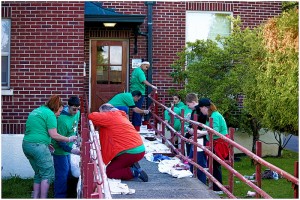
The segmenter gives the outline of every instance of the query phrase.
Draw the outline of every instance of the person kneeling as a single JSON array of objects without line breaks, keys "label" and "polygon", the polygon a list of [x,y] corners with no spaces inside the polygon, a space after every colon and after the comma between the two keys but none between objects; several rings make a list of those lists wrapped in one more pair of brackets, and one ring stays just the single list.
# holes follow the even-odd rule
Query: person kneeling
[{"label": "person kneeling", "polygon": [[92,121],[95,126],[99,127],[99,133],[103,159],[104,164],[107,165],[106,170],[108,178],[115,179],[128,180],[139,177],[143,182],[148,182],[148,177],[145,171],[142,170],[138,162],[144,157],[145,153],[145,147],[141,138],[141,137],[128,119],[125,112],[117,109],[110,104],[106,103],[99,107],[99,112],[93,112],[87,116]]}]

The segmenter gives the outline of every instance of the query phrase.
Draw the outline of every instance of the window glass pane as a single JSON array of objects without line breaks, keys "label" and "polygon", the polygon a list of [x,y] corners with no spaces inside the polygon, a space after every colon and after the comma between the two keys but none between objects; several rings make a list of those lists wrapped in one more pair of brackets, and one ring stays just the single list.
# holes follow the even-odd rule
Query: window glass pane
[{"label": "window glass pane", "polygon": [[97,49],[97,56],[98,56],[97,60],[97,64],[101,65],[102,64],[108,64],[108,48],[110,47],[106,46],[98,46]]},{"label": "window glass pane", "polygon": [[122,66],[111,66],[110,77],[110,83],[113,84],[120,84],[122,81]]},{"label": "window glass pane", "polygon": [[2,81],[2,87],[7,87],[8,85],[8,56],[1,56],[1,69],[2,77],[1,75]]},{"label": "window glass pane", "polygon": [[122,46],[110,46],[110,64],[114,65],[118,65],[122,64]]},{"label": "window glass pane", "polygon": [[230,34],[231,28],[231,23],[229,19],[228,18],[228,14],[217,13],[219,14],[213,14],[212,19],[211,25],[209,28],[208,38],[212,40],[213,40],[218,36],[216,35],[227,36]]},{"label": "window glass pane", "polygon": [[2,22],[1,37],[1,51],[4,52],[9,52],[9,50],[10,44],[9,46],[10,38],[10,32],[11,24],[9,19],[2,19],[1,22]]},{"label": "window glass pane", "polygon": [[215,40],[215,39],[218,34],[222,36],[226,36],[230,34],[231,30],[231,23],[229,18],[227,17],[232,15],[228,13],[222,13],[200,12],[191,12],[191,11],[186,13],[186,42],[195,42],[197,39],[202,40],[210,39]]},{"label": "window glass pane", "polygon": [[106,66],[98,66],[97,69],[97,73],[96,71],[97,77],[97,84],[108,84],[108,67]]}]

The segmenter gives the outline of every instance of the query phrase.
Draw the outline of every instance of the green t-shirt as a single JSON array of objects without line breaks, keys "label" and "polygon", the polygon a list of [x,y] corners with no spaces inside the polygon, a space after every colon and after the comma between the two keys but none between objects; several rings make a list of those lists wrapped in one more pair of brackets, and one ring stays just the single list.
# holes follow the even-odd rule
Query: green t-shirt
[{"label": "green t-shirt", "polygon": [[[174,128],[176,131],[180,131],[181,125],[180,119],[179,119],[176,117],[174,117]],[[166,119],[169,123],[171,122],[171,118],[169,113],[166,109],[164,113],[165,121]],[[176,114],[180,116],[181,114],[181,109],[176,107],[175,106],[173,111],[176,113]]]},{"label": "green t-shirt", "polygon": [[[218,111],[213,111],[215,112],[212,112],[211,118],[213,118],[213,129],[218,132],[222,134],[222,135],[226,135],[228,132],[227,126],[226,122],[224,118]],[[220,136],[214,135],[213,134],[213,139],[218,139],[219,137]],[[206,125],[209,126],[209,121],[208,122],[207,120]],[[209,135],[207,135],[207,139],[209,140]]]},{"label": "green t-shirt", "polygon": [[[60,116],[58,117],[57,122],[57,132],[61,135],[67,137],[69,137],[77,134],[78,130],[78,126],[80,115],[80,111],[76,111],[78,112],[74,115],[70,115],[68,112],[68,106],[66,106]],[[56,140],[52,139],[52,144],[55,149],[54,154],[57,155],[67,155],[71,153],[65,151],[59,146],[58,145]],[[67,145],[72,148],[73,142],[68,142]]]},{"label": "green t-shirt", "polygon": [[[191,117],[192,109],[191,110],[188,106],[183,103],[183,105],[181,105],[180,110],[183,109],[184,109],[184,118],[190,120]],[[186,132],[189,126],[189,122],[186,122],[184,123],[185,131]]]},{"label": "green t-shirt", "polygon": [[139,67],[137,68],[135,68],[132,73],[130,83],[130,92],[137,91],[139,91],[143,94],[141,95],[145,95],[145,91],[146,85],[142,82],[146,80],[146,76],[143,70]]},{"label": "green t-shirt", "polygon": [[174,105],[174,107],[180,108],[181,107],[185,106],[185,105],[181,100],[179,103]]},{"label": "green t-shirt", "polygon": [[[190,119],[190,116],[192,111],[188,106],[181,102],[183,104],[176,104],[174,107],[174,111],[177,115],[181,116],[181,111],[183,108],[184,112],[184,118],[186,119]],[[181,129],[181,123],[180,119],[179,119],[175,117],[174,120],[174,128],[176,131],[180,131]],[[166,120],[168,120],[168,122],[172,121],[168,111],[166,109],[164,113],[165,119]],[[187,128],[189,124],[187,121],[184,125],[185,129],[184,131],[187,131]],[[182,107],[176,107],[176,105],[180,105]]]},{"label": "green t-shirt", "polygon": [[116,95],[112,98],[112,99],[108,101],[108,103],[116,107],[117,106],[122,106],[135,107],[135,103],[133,97],[131,93],[120,93]]},{"label": "green t-shirt", "polygon": [[136,154],[141,153],[145,151],[145,147],[143,143],[142,145],[141,145],[137,147],[132,148],[127,150],[125,150],[117,154],[117,156],[118,156],[125,153],[132,154]]},{"label": "green t-shirt", "polygon": [[53,111],[48,108],[47,106],[43,105],[38,108],[35,109],[30,113],[26,122],[26,129],[24,137],[24,140],[28,142],[45,144],[49,145],[51,141],[51,138],[48,132],[49,129],[52,129],[57,128],[57,119]]}]

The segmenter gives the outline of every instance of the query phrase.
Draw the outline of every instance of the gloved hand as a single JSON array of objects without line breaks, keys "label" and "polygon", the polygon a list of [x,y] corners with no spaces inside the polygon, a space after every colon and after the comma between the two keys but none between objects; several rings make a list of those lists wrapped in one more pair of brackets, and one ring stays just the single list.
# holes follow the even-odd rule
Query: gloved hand
[{"label": "gloved hand", "polygon": [[77,136],[70,136],[69,138],[69,142],[75,142],[77,140]]},{"label": "gloved hand", "polygon": [[150,111],[148,110],[144,110],[144,114],[147,114],[145,115],[149,114]]},{"label": "gloved hand", "polygon": [[159,89],[155,86],[153,85],[152,85],[152,88],[155,90]]},{"label": "gloved hand", "polygon": [[76,155],[80,155],[80,150],[75,148],[71,150],[71,153]]},{"label": "gloved hand", "polygon": [[81,143],[82,139],[80,136],[77,136],[77,140],[73,143],[78,147],[79,147]]}]

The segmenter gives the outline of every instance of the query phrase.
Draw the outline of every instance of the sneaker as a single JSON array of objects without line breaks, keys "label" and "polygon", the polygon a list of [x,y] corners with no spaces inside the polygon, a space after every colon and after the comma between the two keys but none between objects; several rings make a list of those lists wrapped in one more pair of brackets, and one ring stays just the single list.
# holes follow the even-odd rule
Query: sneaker
[{"label": "sneaker", "polygon": [[141,170],[138,176],[138,179],[139,177],[142,181],[147,182],[148,182],[148,176],[145,171]]},{"label": "sneaker", "polygon": [[140,178],[142,181],[147,182],[148,182],[148,177],[145,171],[144,172],[141,168],[137,169],[139,168],[136,168],[136,166],[132,166],[134,167],[131,167],[132,172],[134,177],[136,178]]},{"label": "sneaker", "polygon": [[213,192],[219,195],[221,195],[225,193],[222,191],[215,191]]},{"label": "sneaker", "polygon": [[141,167],[138,162],[135,162],[132,166],[133,168],[140,169]]}]

